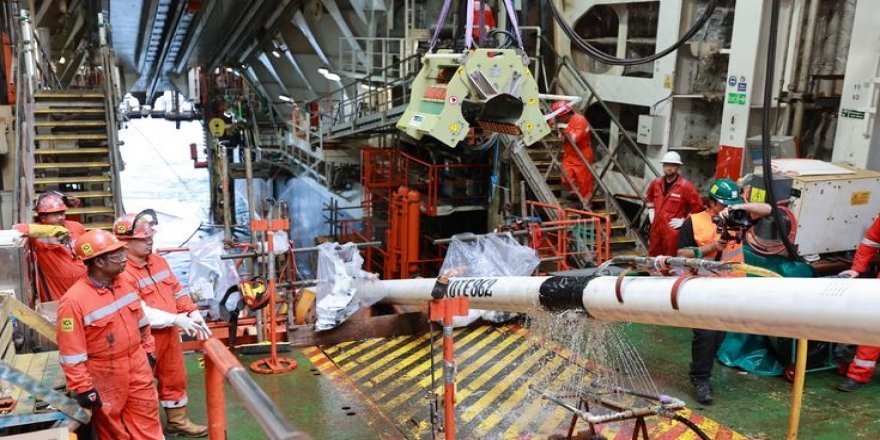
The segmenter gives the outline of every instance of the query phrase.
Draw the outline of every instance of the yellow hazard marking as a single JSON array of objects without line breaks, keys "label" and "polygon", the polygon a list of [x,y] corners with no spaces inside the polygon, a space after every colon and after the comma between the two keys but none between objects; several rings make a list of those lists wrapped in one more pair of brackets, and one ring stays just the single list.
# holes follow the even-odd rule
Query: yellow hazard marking
[{"label": "yellow hazard marking", "polygon": [[[363,344],[360,346],[351,348],[341,355],[333,357],[334,362],[342,368],[346,368],[350,365],[354,365],[368,361],[372,358],[392,349],[398,345],[406,341],[406,337],[384,341],[373,339],[371,344]],[[348,361],[342,362],[348,359]]]},{"label": "yellow hazard marking", "polygon": [[428,335],[423,335],[423,336],[414,340],[407,344],[402,346],[380,358],[372,362],[369,367],[362,369],[351,375],[352,379],[356,380],[370,374],[379,369],[384,369],[387,365],[387,363],[393,361],[395,358],[410,352],[419,345],[428,340]]},{"label": "yellow hazard marking", "polygon": [[[403,384],[413,379],[424,376],[423,372],[430,368],[431,361],[430,358],[410,368],[401,376],[395,381],[399,384]],[[462,346],[471,340],[485,333],[490,327],[486,326],[469,333],[456,342]],[[384,397],[392,391],[397,391],[396,386],[388,384],[374,395],[374,400],[378,400]],[[481,344],[476,344],[463,353],[459,355],[463,357],[465,353],[469,354],[482,348]],[[423,384],[420,388],[425,388],[430,382],[430,378],[422,379]],[[408,387],[411,391],[408,395],[418,392],[414,386]],[[438,355],[435,360],[435,365],[442,362],[442,358]],[[441,377],[439,369],[435,373],[435,380]],[[491,337],[490,333],[487,337]],[[389,404],[386,406],[394,406]]]},{"label": "yellow hazard marking", "polygon": [[61,330],[64,332],[72,332],[74,329],[74,319],[72,318],[62,318],[61,321]]},{"label": "yellow hazard marking", "polygon": [[864,205],[868,204],[871,195],[871,191],[860,191],[858,192],[852,192],[851,197],[850,204],[853,206]]},{"label": "yellow hazard marking", "polygon": [[[528,424],[540,414],[546,408],[550,408],[554,411],[559,411],[568,412],[562,408],[557,406],[549,406],[545,400],[532,394],[532,401],[528,406],[514,422],[508,428],[504,433],[503,437],[506,438],[520,434]],[[547,388],[551,393],[555,390],[561,389],[567,384],[574,375],[578,368],[565,368]]]}]

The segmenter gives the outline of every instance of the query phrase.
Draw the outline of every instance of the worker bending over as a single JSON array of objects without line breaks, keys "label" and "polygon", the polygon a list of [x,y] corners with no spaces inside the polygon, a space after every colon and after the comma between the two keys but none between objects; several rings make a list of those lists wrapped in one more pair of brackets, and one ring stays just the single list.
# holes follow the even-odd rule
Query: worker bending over
[{"label": "worker bending over", "polygon": [[156,363],[154,374],[158,381],[159,402],[166,412],[167,420],[165,431],[168,435],[191,437],[202,437],[207,435],[207,427],[193,423],[187,416],[186,373],[178,328],[190,336],[207,339],[211,333],[196,306],[171,270],[167,261],[161,256],[152,253],[154,228],[158,222],[154,210],[145,210],[138,214],[127,214],[118,218],[113,225],[113,230],[117,237],[127,243],[127,262],[125,272],[136,282],[146,315],[150,323],[156,343]]},{"label": "worker bending over", "polygon": [[73,251],[74,242],[86,231],[83,225],[74,221],[66,220],[66,211],[71,200],[59,192],[49,191],[41,195],[36,202],[36,224],[17,224],[12,227],[30,238],[36,256],[37,276],[37,288],[41,302],[56,301],[78,280],[86,273],[86,267]]},{"label": "worker bending over", "polygon": [[[876,368],[876,363],[880,355],[880,347],[859,345],[856,350],[855,356],[848,368],[846,373],[847,379],[836,387],[839,391],[848,392],[854,391],[859,389],[869,382]],[[854,278],[868,271],[871,261],[880,249],[880,215],[874,221],[858,246],[850,269],[840,273],[841,276]]]},{"label": "worker bending over", "polygon": [[99,440],[154,440],[163,438],[157,405],[158,396],[152,380],[151,365],[154,361],[154,341],[133,280],[124,273],[126,261],[125,245],[105,230],[92,230],[84,234],[77,240],[74,250],[87,266],[87,275],[78,280],[62,297],[58,307],[56,328],[60,363],[66,378],[67,386],[82,407],[92,409],[92,418]]},{"label": "worker bending over", "polygon": [[[735,182],[729,179],[716,179],[709,188],[709,199],[707,209],[701,212],[690,215],[683,223],[680,229],[677,256],[689,258],[703,258],[716,261],[744,263],[743,244],[724,236],[713,220],[714,215],[727,218],[731,210],[745,210],[753,220],[769,215],[771,211],[770,205],[763,203],[745,203]],[[716,354],[726,332],[693,328],[692,353],[692,361],[689,375],[695,390],[696,401],[702,404],[710,405],[714,402],[714,398],[710,380]]]},{"label": "worker bending over", "polygon": [[683,165],[680,156],[677,152],[666,152],[661,160],[664,175],[656,178],[649,184],[646,196],[649,221],[651,222],[649,238],[649,256],[670,255],[676,255],[678,245],[679,229],[689,214],[703,211],[703,205],[700,194],[692,183],[679,174],[679,168]]},{"label": "worker bending over", "polygon": [[586,118],[575,110],[567,101],[555,101],[551,107],[552,112],[560,111],[555,118],[562,124],[561,129],[562,139],[564,143],[562,165],[563,170],[568,179],[564,184],[580,195],[587,206],[592,193],[594,177],[587,167],[587,163],[592,165],[594,159],[591,144],[589,124]]}]

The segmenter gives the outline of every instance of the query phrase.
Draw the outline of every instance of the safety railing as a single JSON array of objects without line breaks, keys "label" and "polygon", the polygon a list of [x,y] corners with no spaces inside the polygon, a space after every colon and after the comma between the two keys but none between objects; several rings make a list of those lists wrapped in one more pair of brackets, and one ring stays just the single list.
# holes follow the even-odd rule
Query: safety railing
[{"label": "safety railing", "polygon": [[283,417],[278,407],[250,376],[233,354],[219,340],[211,338],[204,342],[205,365],[208,420],[208,438],[212,440],[223,440],[228,438],[226,418],[226,402],[224,382],[228,384],[243,405],[270,440],[304,440],[312,438],[301,432],[295,431],[290,422]]},{"label": "safety railing", "polygon": [[406,186],[418,191],[424,196],[422,205],[427,215],[436,216],[441,212],[441,208],[453,208],[465,206],[486,206],[489,198],[489,187],[486,183],[489,179],[491,168],[489,164],[477,164],[457,163],[437,164],[428,162],[405,153],[400,153],[398,166],[391,171],[399,173],[406,179]]},{"label": "safety railing", "polygon": [[[384,82],[401,78],[409,74],[407,70],[408,64],[399,62],[415,53],[407,47],[407,40],[403,38],[381,37],[339,37],[339,61],[338,65],[348,75],[362,75],[367,79]],[[356,42],[361,49],[357,50],[351,50],[351,42]],[[373,73],[377,71],[381,72],[383,76],[378,77]],[[383,68],[390,65],[390,69]]]},{"label": "safety railing", "polygon": [[600,264],[610,259],[610,251],[611,221],[609,216],[581,210],[571,209],[565,209],[560,206],[533,201],[527,201],[529,208],[533,213],[537,210],[557,212],[556,220],[544,221],[532,228],[529,242],[532,247],[537,250],[543,261],[555,262],[556,270],[569,270],[575,268],[585,267],[590,263]]}]

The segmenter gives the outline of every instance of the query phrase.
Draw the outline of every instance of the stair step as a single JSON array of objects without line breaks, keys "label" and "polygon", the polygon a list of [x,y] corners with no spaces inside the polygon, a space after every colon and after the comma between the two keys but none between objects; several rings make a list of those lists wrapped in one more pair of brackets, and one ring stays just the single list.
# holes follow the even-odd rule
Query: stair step
[{"label": "stair step", "polygon": [[85,207],[71,208],[66,211],[66,215],[91,214],[109,214],[114,215],[116,210],[112,207],[104,206],[92,206],[90,207]]},{"label": "stair step", "polygon": [[609,243],[613,245],[618,244],[635,244],[636,240],[628,236],[619,236],[617,237],[612,237]]},{"label": "stair step", "polygon": [[55,169],[94,168],[109,168],[110,166],[109,162],[65,162],[61,163],[43,163],[35,164],[34,167],[36,170]]},{"label": "stair step", "polygon": [[39,91],[34,94],[34,98],[39,100],[44,99],[104,99],[104,95],[102,92],[92,91]]},{"label": "stair step", "polygon": [[[64,194],[66,196],[80,199],[99,198],[109,198],[113,197],[113,193],[108,191],[65,191]],[[35,201],[39,196],[34,196]]]},{"label": "stair step", "polygon": [[56,114],[54,113],[63,114],[104,114],[105,112],[104,108],[94,107],[90,108],[72,107],[40,107],[34,109],[34,114]]},{"label": "stair step", "polygon": [[92,133],[78,133],[74,134],[38,134],[33,138],[38,141],[49,140],[106,140],[107,137],[106,133],[100,133],[96,134]]},{"label": "stair step", "polygon": [[80,121],[72,120],[62,121],[48,120],[35,122],[35,127],[106,127],[106,122],[102,120],[78,120]]},{"label": "stair step", "polygon": [[58,155],[81,154],[109,154],[109,148],[95,147],[93,148],[69,148],[61,149],[41,148],[37,148],[34,152],[35,155]]},{"label": "stair step", "polygon": [[86,223],[88,224],[84,224],[84,226],[86,230],[100,229],[108,230],[112,229],[112,223]]},{"label": "stair step", "polygon": [[78,176],[76,177],[58,177],[36,178],[34,181],[34,185],[66,184],[89,183],[95,183],[110,182],[111,178],[108,176]]}]

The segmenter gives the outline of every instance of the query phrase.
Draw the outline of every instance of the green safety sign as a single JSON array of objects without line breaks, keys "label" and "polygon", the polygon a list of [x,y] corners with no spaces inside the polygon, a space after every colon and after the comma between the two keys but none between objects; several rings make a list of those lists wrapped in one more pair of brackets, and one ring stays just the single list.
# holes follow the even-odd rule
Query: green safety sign
[{"label": "green safety sign", "polygon": [[746,93],[729,92],[727,102],[729,104],[746,105]]}]

